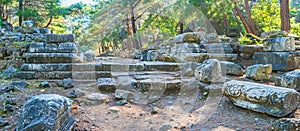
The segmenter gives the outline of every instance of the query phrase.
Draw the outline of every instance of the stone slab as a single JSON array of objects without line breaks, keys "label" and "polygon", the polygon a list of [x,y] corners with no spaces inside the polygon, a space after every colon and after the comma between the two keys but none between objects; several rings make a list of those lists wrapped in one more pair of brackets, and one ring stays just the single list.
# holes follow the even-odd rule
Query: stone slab
[{"label": "stone slab", "polygon": [[47,43],[58,43],[71,42],[75,42],[75,35],[73,34],[48,34],[47,33],[46,38]]},{"label": "stone slab", "polygon": [[81,60],[75,53],[25,53],[26,61],[28,63],[65,63],[82,62],[82,58]]},{"label": "stone slab", "polygon": [[230,44],[226,43],[214,43],[210,44],[204,44],[205,50],[206,48],[207,53],[232,53],[233,51],[233,50]]},{"label": "stone slab", "polygon": [[80,79],[88,80],[100,78],[108,78],[112,77],[111,72],[70,72],[66,71],[52,72],[44,72],[26,71],[19,71],[21,72],[17,72],[14,76],[15,78],[26,79],[63,79],[67,78]]},{"label": "stone slab", "polygon": [[180,63],[176,63],[160,62],[145,62],[143,63],[145,67],[145,71],[180,71],[180,68],[182,64]]},{"label": "stone slab", "polygon": [[237,61],[237,59],[238,55],[236,54],[229,54],[215,53],[209,53],[209,59],[216,59],[220,61],[228,61],[233,62]]},{"label": "stone slab", "polygon": [[265,113],[274,116],[278,117],[282,117],[287,115],[291,113],[299,106],[300,102],[300,93],[292,89],[291,89],[260,84],[249,82],[239,81],[234,80],[224,83],[225,91],[224,89],[224,94],[237,106],[241,107],[258,112]]},{"label": "stone slab", "polygon": [[284,73],[284,74],[280,76],[275,79],[275,85],[278,86],[285,87],[297,90],[298,91],[300,91],[300,70],[295,70],[293,71]]},{"label": "stone slab", "polygon": [[160,94],[162,95],[177,94],[180,90],[182,85],[182,81],[178,80],[174,80],[158,79],[146,79],[138,82],[138,86],[141,90],[143,92],[161,92]]},{"label": "stone slab", "polygon": [[280,52],[283,51],[295,51],[295,45],[294,38],[292,37],[278,37],[276,38],[270,38],[263,41],[263,50],[266,51]]},{"label": "stone slab", "polygon": [[98,89],[102,92],[115,92],[117,84],[116,80],[113,78],[99,78],[97,81],[97,85]]},{"label": "stone slab", "polygon": [[297,69],[300,67],[300,52],[256,52],[253,57],[254,57],[255,64],[272,64],[273,71],[285,71]]}]

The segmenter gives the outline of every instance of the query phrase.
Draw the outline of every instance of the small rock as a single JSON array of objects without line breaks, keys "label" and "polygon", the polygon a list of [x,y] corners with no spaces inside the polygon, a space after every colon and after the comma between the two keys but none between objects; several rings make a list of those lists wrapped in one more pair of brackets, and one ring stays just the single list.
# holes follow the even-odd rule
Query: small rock
[{"label": "small rock", "polygon": [[74,89],[76,90],[72,90],[68,95],[69,98],[77,98],[85,95],[85,93],[79,89]]},{"label": "small rock", "polygon": [[27,87],[28,83],[24,81],[16,81],[18,82],[13,82],[9,85],[13,85],[15,88],[15,89],[19,91],[22,90]]},{"label": "small rock", "polygon": [[57,85],[64,88],[65,89],[73,88],[74,87],[73,80],[70,78],[66,78],[68,79],[65,79],[61,81],[58,82]]},{"label": "small rock", "polygon": [[51,88],[51,86],[49,82],[45,81],[43,82],[41,82],[39,86],[41,88]]},{"label": "small rock", "polygon": [[4,119],[0,117],[0,127],[4,127],[10,124],[9,123],[9,122],[4,120]]},{"label": "small rock", "polygon": [[173,127],[170,125],[161,125],[159,130],[162,131],[167,131],[171,129]]},{"label": "small rock", "polygon": [[13,76],[17,71],[16,69],[12,67],[8,67],[8,68],[4,70],[4,76],[7,78],[12,78]]},{"label": "small rock", "polygon": [[4,107],[4,111],[9,112],[13,112],[15,109],[15,107],[9,104],[6,104]]},{"label": "small rock", "polygon": [[80,104],[91,105],[91,106],[95,105],[99,105],[104,103],[108,101],[108,96],[104,94],[98,93],[92,93],[90,94],[86,94],[88,95],[84,96],[84,98],[79,100],[80,102]]},{"label": "small rock", "polygon": [[110,107],[109,110],[110,111],[114,113],[116,113],[120,111],[121,110],[117,107]]},{"label": "small rock", "polygon": [[127,104],[127,100],[121,100],[117,102],[117,105],[123,105]]},{"label": "small rock", "polygon": [[153,107],[151,111],[151,114],[157,114],[158,113],[160,109],[157,107]]}]

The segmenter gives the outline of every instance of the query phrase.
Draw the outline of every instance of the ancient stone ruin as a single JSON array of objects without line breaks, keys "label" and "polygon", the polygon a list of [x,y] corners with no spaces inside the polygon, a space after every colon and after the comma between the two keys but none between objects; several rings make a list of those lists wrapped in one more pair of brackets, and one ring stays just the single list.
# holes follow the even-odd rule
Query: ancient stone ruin
[{"label": "ancient stone ruin", "polygon": [[[155,44],[142,49],[134,54],[129,54],[132,58],[104,57],[97,57],[91,52],[81,52],[73,34],[51,34],[49,30],[44,28],[34,28],[32,21],[24,21],[21,27],[14,27],[1,35],[0,69],[5,71],[0,75],[3,79],[15,79],[38,83],[38,88],[42,93],[48,89],[60,87],[65,91],[69,91],[68,97],[72,98],[74,102],[83,107],[97,107],[101,105],[109,106],[108,111],[113,114],[121,111],[119,107],[134,105],[151,107],[150,115],[159,114],[160,110],[172,109],[190,115],[176,118],[196,119],[198,123],[208,116],[212,116],[219,106],[226,107],[225,101],[230,101],[234,108],[242,112],[246,110],[260,118],[264,115],[271,119],[279,118],[270,129],[275,130],[298,128],[299,118],[285,118],[299,110],[300,101],[299,84],[300,76],[298,38],[288,36],[284,34],[280,36],[276,35],[264,35],[265,39],[263,46],[257,45],[241,45],[232,41],[232,39],[220,36],[213,33],[197,32],[189,32],[178,35],[157,45]],[[69,130],[73,128],[74,120],[70,113],[71,107],[71,99],[58,95],[46,94],[31,97],[26,103],[21,106],[20,114],[16,126],[16,130],[34,130],[38,129],[53,130]],[[0,91],[4,93],[21,91],[35,84],[19,81],[7,85]],[[170,129],[184,123],[174,117],[170,123],[161,127]],[[94,119],[101,119],[95,117],[98,113],[90,112]],[[167,104],[163,105],[165,100]]]}]

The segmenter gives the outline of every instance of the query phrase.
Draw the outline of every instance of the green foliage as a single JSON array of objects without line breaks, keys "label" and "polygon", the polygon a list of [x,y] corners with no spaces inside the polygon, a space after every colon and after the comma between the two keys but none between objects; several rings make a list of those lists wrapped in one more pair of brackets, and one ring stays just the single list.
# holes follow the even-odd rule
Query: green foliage
[{"label": "green foliage", "polygon": [[243,36],[239,38],[238,37],[238,41],[240,44],[247,45],[262,44],[262,39],[252,34],[247,34]]},{"label": "green foliage", "polygon": [[85,52],[89,50],[91,50],[91,48],[89,46],[83,45],[81,46],[80,47],[80,51]]},{"label": "green foliage", "polygon": [[281,22],[280,11],[280,7],[278,3],[278,0],[262,0],[256,3],[255,3],[252,9],[253,18],[256,22],[262,31],[262,32],[266,32],[276,30],[280,30]]}]

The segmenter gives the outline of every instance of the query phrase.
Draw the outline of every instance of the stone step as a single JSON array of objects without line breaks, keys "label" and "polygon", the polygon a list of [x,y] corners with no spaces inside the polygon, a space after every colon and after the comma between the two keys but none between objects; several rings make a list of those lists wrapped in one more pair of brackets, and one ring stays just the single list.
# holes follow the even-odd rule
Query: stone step
[{"label": "stone step", "polygon": [[142,71],[179,71],[182,64],[180,63],[157,62],[142,62],[130,64],[122,63],[113,63],[106,62],[102,63],[69,63],[49,64],[33,64],[29,63],[23,64],[20,70],[23,71],[36,71],[43,72],[62,71],[104,71],[121,72]]},{"label": "stone step", "polygon": [[296,45],[295,48],[296,50],[300,50],[300,45]]},{"label": "stone step", "polygon": [[238,55],[236,54],[230,54],[216,53],[209,53],[209,59],[216,59],[220,61],[226,61],[235,62],[237,59]]},{"label": "stone step", "polygon": [[22,72],[18,72],[15,74],[15,78],[24,79],[60,79],[69,78],[78,79],[87,80],[101,78],[108,78],[112,77],[112,76],[111,72],[107,71],[85,72],[71,72],[67,71],[53,72],[43,72],[25,71],[20,71]]},{"label": "stone step", "polygon": [[205,50],[206,48],[207,53],[232,53],[233,51],[233,50],[230,44],[226,43],[214,43],[210,44],[204,44]]},{"label": "stone step", "polygon": [[28,63],[77,63],[82,62],[82,59],[79,57],[78,57],[76,53],[25,53],[26,61]]},{"label": "stone step", "polygon": [[300,41],[299,40],[295,40],[295,45],[300,45]]}]

